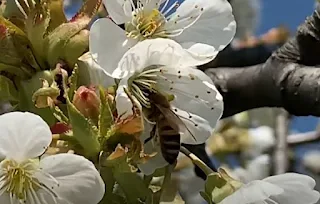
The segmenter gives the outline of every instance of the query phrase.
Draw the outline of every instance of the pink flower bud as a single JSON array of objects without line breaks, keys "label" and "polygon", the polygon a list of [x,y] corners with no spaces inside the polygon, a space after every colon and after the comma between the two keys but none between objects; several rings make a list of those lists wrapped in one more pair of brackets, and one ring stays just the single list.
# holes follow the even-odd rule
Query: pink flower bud
[{"label": "pink flower bud", "polygon": [[94,88],[88,88],[84,86],[80,86],[82,87],[79,87],[75,94],[73,99],[73,103],[78,110],[87,118],[91,119],[93,122],[97,124],[99,116],[100,100],[95,91]]}]

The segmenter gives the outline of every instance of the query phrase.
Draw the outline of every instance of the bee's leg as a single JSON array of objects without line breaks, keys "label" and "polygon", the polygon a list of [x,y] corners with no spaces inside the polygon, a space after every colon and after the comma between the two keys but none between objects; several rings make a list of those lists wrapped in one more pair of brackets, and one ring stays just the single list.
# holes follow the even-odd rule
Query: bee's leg
[{"label": "bee's leg", "polygon": [[[189,150],[191,152],[201,159],[206,165],[212,169],[212,170],[217,171],[217,169],[210,158],[205,150],[205,143],[197,145],[182,144],[182,146],[183,146]],[[195,169],[194,169],[197,176],[205,180],[206,180],[206,174],[197,166],[195,166]]]}]

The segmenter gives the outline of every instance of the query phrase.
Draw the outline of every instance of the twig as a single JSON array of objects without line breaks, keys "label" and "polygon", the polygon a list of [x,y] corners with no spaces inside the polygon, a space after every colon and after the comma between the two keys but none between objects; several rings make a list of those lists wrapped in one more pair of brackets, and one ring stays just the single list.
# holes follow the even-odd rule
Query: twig
[{"label": "twig", "polygon": [[287,141],[288,145],[292,146],[315,141],[320,140],[320,132],[318,131],[311,131],[309,132],[296,134],[290,135],[288,136]]},{"label": "twig", "polygon": [[289,122],[288,118],[289,114],[284,110],[282,110],[276,118],[276,124],[275,128],[276,138],[276,146],[274,152],[274,173],[275,175],[282,174],[286,172],[288,167],[288,157],[287,153],[288,145],[287,143],[288,127]]},{"label": "twig", "polygon": [[193,163],[197,166],[207,175],[212,174],[210,173],[214,173],[214,171],[209,167],[201,160],[194,154],[189,151],[189,150],[182,146],[180,148],[180,152],[181,152],[187,156],[187,157],[191,159]]}]

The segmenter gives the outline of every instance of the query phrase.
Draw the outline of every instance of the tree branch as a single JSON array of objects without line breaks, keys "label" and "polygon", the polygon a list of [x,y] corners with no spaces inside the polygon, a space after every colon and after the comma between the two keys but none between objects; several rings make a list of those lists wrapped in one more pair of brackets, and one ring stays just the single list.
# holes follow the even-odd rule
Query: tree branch
[{"label": "tree branch", "polygon": [[223,118],[250,109],[262,107],[283,107],[290,113],[294,115],[301,116],[311,115],[316,116],[320,116],[320,71],[319,67],[320,63],[320,6],[318,6],[316,11],[299,27],[296,36],[290,40],[280,48],[263,64],[250,67],[236,68],[212,68],[205,71],[212,79],[224,98],[225,108]]}]

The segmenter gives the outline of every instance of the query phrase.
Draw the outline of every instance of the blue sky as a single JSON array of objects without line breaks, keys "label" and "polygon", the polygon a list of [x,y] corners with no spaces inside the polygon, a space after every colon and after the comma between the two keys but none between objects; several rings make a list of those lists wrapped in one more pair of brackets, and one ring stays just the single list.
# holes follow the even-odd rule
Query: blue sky
[{"label": "blue sky", "polygon": [[299,25],[304,21],[307,16],[311,14],[314,9],[314,0],[261,0],[262,4],[262,12],[260,28],[258,29],[257,34],[261,34],[265,32],[269,29],[280,24],[284,24],[288,26],[291,31],[295,32],[298,25]]},{"label": "blue sky", "polygon": [[[257,29],[257,34],[259,35],[265,32],[269,29],[278,25],[283,24],[289,27],[293,34],[295,33],[298,26],[303,23],[307,16],[311,15],[314,9],[314,0],[261,0],[262,4],[261,22],[258,31]],[[297,117],[293,119],[291,125],[292,131],[304,132],[313,130],[316,126],[318,119],[313,117]]]}]

